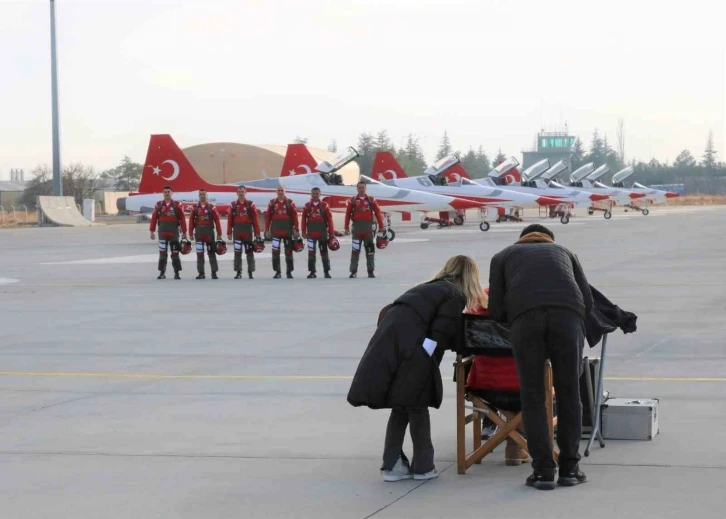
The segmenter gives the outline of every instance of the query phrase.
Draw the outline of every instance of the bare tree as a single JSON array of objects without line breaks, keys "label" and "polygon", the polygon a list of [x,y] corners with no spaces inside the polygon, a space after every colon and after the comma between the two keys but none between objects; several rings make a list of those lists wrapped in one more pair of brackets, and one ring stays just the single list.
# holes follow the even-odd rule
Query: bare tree
[{"label": "bare tree", "polygon": [[625,164],[625,146],[624,125],[624,121],[621,117],[618,121],[617,130],[617,149],[618,155],[622,164]]},{"label": "bare tree", "polygon": [[99,177],[93,167],[87,167],[80,163],[71,163],[63,169],[62,175],[63,181],[64,193],[69,196],[73,196],[77,204],[82,204],[84,199],[92,198],[95,193],[99,191]]},{"label": "bare tree", "polygon": [[21,200],[21,203],[28,206],[35,206],[38,196],[48,196],[52,195],[52,169],[47,165],[39,165],[31,171],[32,179],[28,181]]}]

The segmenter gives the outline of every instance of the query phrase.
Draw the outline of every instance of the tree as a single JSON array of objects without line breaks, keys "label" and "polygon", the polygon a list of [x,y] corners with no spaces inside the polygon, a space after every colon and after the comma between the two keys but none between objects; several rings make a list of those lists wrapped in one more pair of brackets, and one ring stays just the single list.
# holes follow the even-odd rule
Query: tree
[{"label": "tree", "polygon": [[71,163],[62,170],[62,177],[64,194],[68,196],[73,196],[77,204],[82,204],[84,199],[92,198],[95,193],[99,191],[99,177],[93,167],[87,167],[79,163]]},{"label": "tree", "polygon": [[703,157],[701,164],[704,168],[708,170],[712,170],[716,168],[717,164],[716,157],[717,153],[714,146],[713,139],[713,132],[709,130],[709,134],[706,148]]},{"label": "tree", "polygon": [[362,133],[359,137],[356,149],[360,155],[355,159],[359,166],[360,173],[367,176],[371,176],[374,158],[374,139],[372,135],[368,133]]},{"label": "tree", "polygon": [[697,164],[695,159],[692,155],[689,150],[682,150],[676,158],[673,164],[673,168],[678,169],[690,169],[695,168]]},{"label": "tree", "polygon": [[617,152],[620,164],[625,164],[625,146],[624,125],[624,121],[621,117],[618,121],[617,132]]},{"label": "tree", "polygon": [[573,152],[571,158],[571,168],[573,171],[585,164],[585,153],[582,142],[578,136],[574,143],[573,148]]},{"label": "tree", "polygon": [[309,138],[305,137],[296,136],[294,140],[292,141],[296,144],[307,144]]},{"label": "tree", "polygon": [[436,156],[436,161],[452,154],[453,149],[450,142],[447,131],[445,130],[443,137]]},{"label": "tree", "polygon": [[394,152],[395,148],[386,130],[381,130],[376,136],[373,142],[373,148],[374,152],[385,151]]},{"label": "tree", "polygon": [[417,176],[422,175],[427,166],[424,154],[417,137],[412,134],[409,134],[406,146],[395,152],[397,160],[405,172],[410,176]]},{"label": "tree", "polygon": [[494,159],[492,164],[495,167],[507,160],[507,155],[503,154],[501,148],[499,148],[497,154]]},{"label": "tree", "polygon": [[121,191],[134,191],[138,189],[143,168],[142,164],[133,162],[130,157],[125,156],[117,167],[105,171],[101,174],[101,178],[113,179],[115,182],[115,189]]},{"label": "tree", "polygon": [[334,153],[336,153],[338,148],[336,139],[332,139],[330,143],[327,148],[328,151]]},{"label": "tree", "polygon": [[33,206],[37,204],[37,196],[52,196],[52,169],[46,165],[39,165],[31,171],[33,178],[29,180],[23,193],[21,200],[21,204],[29,206]]},{"label": "tree", "polygon": [[476,155],[476,163],[477,165],[474,172],[471,174],[476,175],[471,178],[482,178],[488,175],[492,168],[490,164],[489,159],[484,150],[483,146],[479,146]]}]

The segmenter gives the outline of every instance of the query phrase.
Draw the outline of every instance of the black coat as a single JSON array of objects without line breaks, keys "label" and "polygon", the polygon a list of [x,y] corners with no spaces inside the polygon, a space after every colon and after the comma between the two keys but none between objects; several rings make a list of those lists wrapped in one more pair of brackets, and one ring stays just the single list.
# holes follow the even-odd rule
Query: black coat
[{"label": "black coat", "polygon": [[623,310],[606,298],[603,294],[590,285],[590,289],[594,299],[594,305],[592,310],[585,320],[586,332],[586,338],[590,347],[596,346],[605,334],[611,333],[619,328],[626,334],[637,331],[637,316],[630,312]]},{"label": "black coat", "polygon": [[[360,362],[350,388],[347,399],[352,406],[367,406],[373,409],[397,407],[440,407],[443,395],[442,381],[439,366],[446,349],[452,349],[458,344],[461,325],[462,313],[466,305],[466,296],[455,284],[446,280],[438,280],[419,285],[409,290],[397,299],[383,316]],[[437,348],[430,357],[422,346],[425,338],[437,341]]]},{"label": "black coat", "polygon": [[517,243],[502,250],[492,258],[490,266],[489,289],[489,310],[491,318],[499,322],[511,323],[520,315],[530,310],[545,307],[558,307],[571,309],[584,318],[592,309],[593,301],[587,280],[576,255],[563,246],[552,243]]}]

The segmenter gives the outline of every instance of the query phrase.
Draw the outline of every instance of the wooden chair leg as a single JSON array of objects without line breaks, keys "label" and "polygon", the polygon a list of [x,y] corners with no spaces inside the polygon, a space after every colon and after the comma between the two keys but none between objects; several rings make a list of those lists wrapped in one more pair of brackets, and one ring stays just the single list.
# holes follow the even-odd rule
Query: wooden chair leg
[{"label": "wooden chair leg", "polygon": [[556,462],[558,458],[558,453],[555,447],[554,430],[554,426],[556,422],[554,415],[554,391],[552,369],[551,361],[548,359],[545,364],[545,372],[544,376],[545,382],[546,409],[550,440],[553,450],[553,457]]},{"label": "wooden chair leg", "polygon": [[457,468],[459,474],[465,474],[466,470],[466,420],[465,397],[465,386],[464,373],[465,371],[461,355],[457,355],[456,368],[456,396],[457,418]]}]

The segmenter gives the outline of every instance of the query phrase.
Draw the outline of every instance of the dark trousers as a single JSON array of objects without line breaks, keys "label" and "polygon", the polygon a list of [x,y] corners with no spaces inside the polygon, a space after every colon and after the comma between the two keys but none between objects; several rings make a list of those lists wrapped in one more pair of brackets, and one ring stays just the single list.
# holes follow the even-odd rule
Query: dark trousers
[{"label": "dark trousers", "polygon": [[579,383],[585,332],[584,321],[577,313],[569,310],[550,307],[527,312],[516,319],[510,326],[510,340],[513,346],[521,387],[520,391],[524,426],[533,468],[537,471],[553,471],[557,466],[553,458],[545,407],[544,372],[545,361],[548,357],[552,364],[555,393],[557,401],[559,464],[561,474],[573,469],[580,460],[579,450],[582,422],[582,406],[580,398]]},{"label": "dark trousers", "polygon": [[393,408],[387,426],[384,449],[382,470],[391,470],[400,456],[407,461],[402,449],[407,426],[410,426],[410,433],[413,444],[413,456],[411,468],[414,473],[422,474],[432,471],[434,467],[434,450],[431,438],[430,415],[427,407],[411,407],[409,408]]}]

